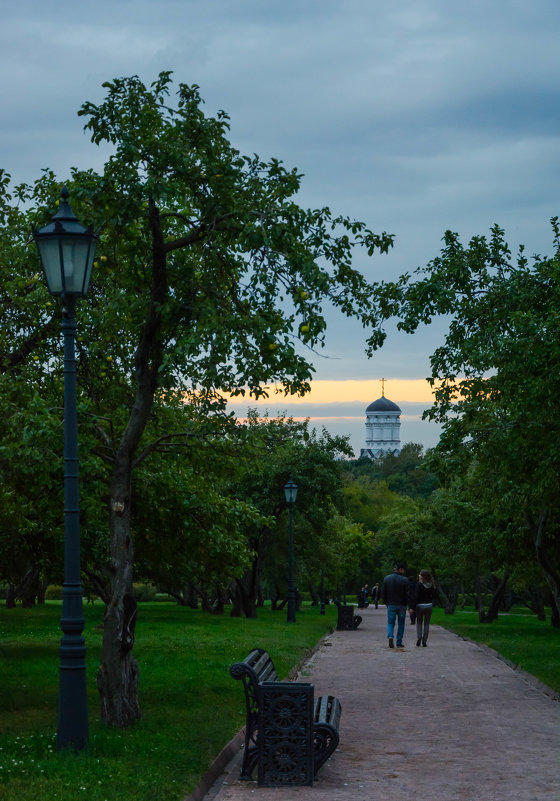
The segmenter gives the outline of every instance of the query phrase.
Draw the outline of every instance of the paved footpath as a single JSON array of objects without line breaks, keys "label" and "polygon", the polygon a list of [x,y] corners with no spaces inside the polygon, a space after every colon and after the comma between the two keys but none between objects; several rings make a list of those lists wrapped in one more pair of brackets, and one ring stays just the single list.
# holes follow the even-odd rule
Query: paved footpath
[{"label": "paved footpath", "polygon": [[[560,801],[560,703],[554,695],[496,657],[493,652],[433,625],[427,647],[416,647],[415,628],[407,622],[404,650],[387,648],[385,607],[363,609],[363,622],[356,632],[336,632],[325,639],[297,678],[314,683],[316,694],[338,695],[342,705],[339,748],[321,770],[313,787],[268,788],[238,780],[241,754],[238,750],[224,772],[204,796],[204,801],[292,801],[409,801]],[[240,705],[244,703],[240,686]]]}]

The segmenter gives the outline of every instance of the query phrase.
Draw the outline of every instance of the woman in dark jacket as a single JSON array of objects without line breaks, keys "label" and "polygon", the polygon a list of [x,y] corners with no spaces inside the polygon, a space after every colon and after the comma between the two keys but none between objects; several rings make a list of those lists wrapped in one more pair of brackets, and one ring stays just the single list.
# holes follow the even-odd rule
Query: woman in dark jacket
[{"label": "woman in dark jacket", "polygon": [[411,589],[411,596],[409,608],[416,613],[417,647],[421,644],[426,648],[429,632],[429,626],[433,608],[433,604],[435,593],[434,581],[430,572],[426,570],[421,570],[419,574],[418,580]]}]

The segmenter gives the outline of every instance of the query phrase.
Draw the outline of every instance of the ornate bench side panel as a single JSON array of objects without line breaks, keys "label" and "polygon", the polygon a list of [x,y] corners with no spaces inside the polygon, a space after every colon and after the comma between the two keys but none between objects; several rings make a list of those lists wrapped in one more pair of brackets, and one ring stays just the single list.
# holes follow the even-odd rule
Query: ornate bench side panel
[{"label": "ornate bench side panel", "polygon": [[312,785],[314,776],[314,739],[313,735],[314,691],[313,685],[306,683],[281,683],[272,682],[260,684],[259,692],[258,785],[266,786]]}]

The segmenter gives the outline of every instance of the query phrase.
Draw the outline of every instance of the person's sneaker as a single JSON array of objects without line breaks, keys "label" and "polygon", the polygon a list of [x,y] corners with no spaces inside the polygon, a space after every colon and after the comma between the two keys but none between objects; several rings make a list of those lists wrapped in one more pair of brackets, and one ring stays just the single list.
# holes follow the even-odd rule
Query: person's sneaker
[{"label": "person's sneaker", "polygon": [[422,642],[423,647],[427,647],[427,642]]},{"label": "person's sneaker", "polygon": [[416,642],[416,646],[419,647],[421,644],[421,639],[418,639]]},{"label": "person's sneaker", "polygon": [[404,644],[401,642],[397,642],[396,646],[398,647],[396,648],[404,648]]},{"label": "person's sneaker", "polygon": [[389,648],[394,648],[394,641],[392,637],[389,637]]}]

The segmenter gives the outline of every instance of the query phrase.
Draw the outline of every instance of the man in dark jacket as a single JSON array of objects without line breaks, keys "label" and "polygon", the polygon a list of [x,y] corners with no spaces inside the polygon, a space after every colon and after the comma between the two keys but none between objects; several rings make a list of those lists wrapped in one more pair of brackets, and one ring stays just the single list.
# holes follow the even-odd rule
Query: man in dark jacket
[{"label": "man in dark jacket", "polygon": [[387,634],[390,648],[394,648],[394,634],[395,624],[398,620],[397,627],[396,645],[400,648],[404,647],[403,642],[403,637],[405,628],[407,604],[408,604],[409,582],[405,575],[406,563],[399,561],[395,564],[393,573],[388,575],[384,578],[382,594],[385,603],[387,607]]}]

